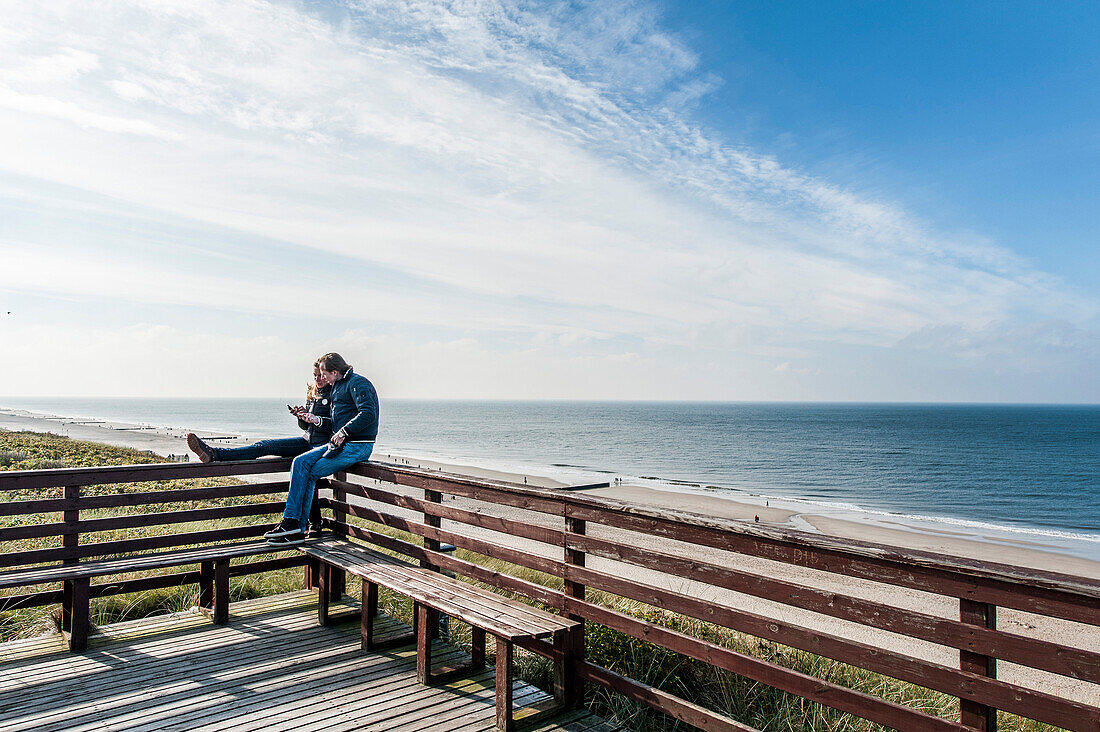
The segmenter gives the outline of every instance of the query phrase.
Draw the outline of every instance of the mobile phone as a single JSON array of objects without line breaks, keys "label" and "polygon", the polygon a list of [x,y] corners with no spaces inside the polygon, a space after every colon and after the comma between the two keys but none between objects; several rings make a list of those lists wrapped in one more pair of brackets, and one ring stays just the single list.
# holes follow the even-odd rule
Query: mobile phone
[{"label": "mobile phone", "polygon": [[294,407],[288,404],[289,405],[286,405],[289,412],[294,413],[295,410]]}]

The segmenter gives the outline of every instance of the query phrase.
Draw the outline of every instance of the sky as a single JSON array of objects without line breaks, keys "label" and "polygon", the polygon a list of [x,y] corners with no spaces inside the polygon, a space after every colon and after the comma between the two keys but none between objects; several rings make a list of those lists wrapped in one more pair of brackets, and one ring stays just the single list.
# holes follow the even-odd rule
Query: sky
[{"label": "sky", "polygon": [[1094,3],[928,2],[501,2],[493,0],[298,1],[0,2],[0,395],[23,396],[261,397],[298,394],[317,355],[336,350],[374,382],[383,398],[1041,402],[1100,403],[1100,6]]}]

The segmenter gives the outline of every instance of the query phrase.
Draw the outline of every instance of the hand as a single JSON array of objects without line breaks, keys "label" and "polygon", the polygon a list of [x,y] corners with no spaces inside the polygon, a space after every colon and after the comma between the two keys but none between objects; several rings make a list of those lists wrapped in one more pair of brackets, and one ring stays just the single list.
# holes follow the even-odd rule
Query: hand
[{"label": "hand", "polygon": [[316,426],[321,424],[322,420],[319,416],[308,413],[304,413],[301,417],[302,420],[307,422]]},{"label": "hand", "polygon": [[336,432],[332,437],[330,441],[335,447],[341,447],[346,440],[346,435],[342,432]]}]

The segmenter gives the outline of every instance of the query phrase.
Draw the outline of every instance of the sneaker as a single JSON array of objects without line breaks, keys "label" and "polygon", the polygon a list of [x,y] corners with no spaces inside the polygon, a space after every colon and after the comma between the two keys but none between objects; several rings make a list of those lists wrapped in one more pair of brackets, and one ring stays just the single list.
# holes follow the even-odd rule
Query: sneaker
[{"label": "sneaker", "polygon": [[310,522],[306,534],[306,538],[319,538],[328,528],[322,523]]},{"label": "sneaker", "polygon": [[206,463],[214,461],[214,454],[213,449],[193,433],[189,433],[186,438],[188,446],[199,458],[201,462]]},{"label": "sneaker", "polygon": [[301,544],[305,542],[305,534],[300,530],[297,530],[275,537],[267,539],[267,545],[272,546],[288,546]]},{"label": "sneaker", "polygon": [[264,538],[268,540],[282,537],[294,533],[302,534],[298,520],[289,518],[285,518],[271,530],[264,534]]}]

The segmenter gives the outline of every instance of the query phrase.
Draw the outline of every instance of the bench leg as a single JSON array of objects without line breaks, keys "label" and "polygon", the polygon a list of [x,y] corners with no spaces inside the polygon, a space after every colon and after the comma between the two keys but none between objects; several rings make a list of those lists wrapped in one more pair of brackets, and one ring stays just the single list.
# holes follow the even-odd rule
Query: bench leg
[{"label": "bench leg", "polygon": [[509,732],[514,728],[512,717],[513,695],[512,661],[513,649],[511,642],[497,636],[496,641],[496,725],[497,729]]},{"label": "bench leg", "polygon": [[431,666],[432,662],[431,655],[431,625],[429,621],[429,608],[421,603],[414,602],[414,613],[417,623],[417,679],[420,684],[430,684],[431,676]]},{"label": "bench leg", "polygon": [[318,623],[323,626],[328,624],[328,615],[330,592],[329,594],[330,578],[329,565],[324,562],[319,562],[315,579],[318,590]]},{"label": "bench leg", "polygon": [[346,588],[346,575],[345,571],[339,568],[330,566],[328,570],[327,585],[328,583],[328,593],[330,602],[338,602],[341,600]]},{"label": "bench leg", "polygon": [[71,596],[69,606],[70,628],[69,649],[73,652],[84,651],[87,647],[90,620],[89,615],[89,602],[90,580],[86,578],[73,580],[67,584],[71,584]]},{"label": "bench leg", "polygon": [[200,562],[199,596],[198,607],[202,610],[213,610],[214,600],[214,571],[213,562],[209,561]]},{"label": "bench leg", "polygon": [[214,593],[213,624],[224,624],[228,622],[229,616],[229,559],[215,560],[213,569],[214,579]]},{"label": "bench leg", "polygon": [[312,557],[307,557],[307,561],[304,567],[303,584],[303,589],[309,590],[317,587],[318,560]]},{"label": "bench leg", "polygon": [[63,596],[62,601],[61,630],[64,632],[70,632],[72,628],[72,612],[73,590],[71,581],[64,581],[62,589]]},{"label": "bench leg", "polygon": [[374,621],[378,611],[378,585],[365,579],[362,583],[363,596],[361,606],[361,634],[363,650],[374,650],[373,634]]},{"label": "bench leg", "polygon": [[566,672],[570,667],[568,650],[571,644],[566,632],[556,633],[553,639],[556,659],[553,665],[553,696],[556,702],[565,708],[569,708],[568,701]]},{"label": "bench leg", "polygon": [[476,670],[485,667],[485,649],[486,631],[475,626],[471,626],[471,668]]}]

